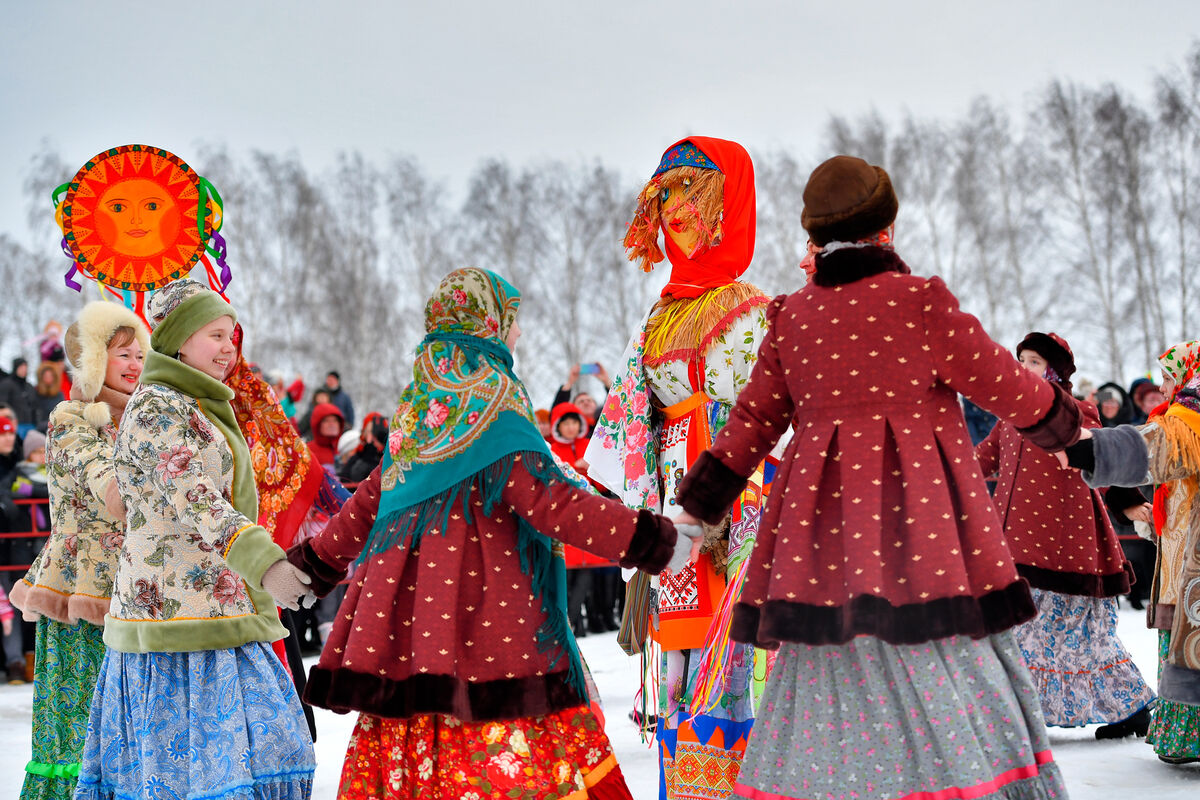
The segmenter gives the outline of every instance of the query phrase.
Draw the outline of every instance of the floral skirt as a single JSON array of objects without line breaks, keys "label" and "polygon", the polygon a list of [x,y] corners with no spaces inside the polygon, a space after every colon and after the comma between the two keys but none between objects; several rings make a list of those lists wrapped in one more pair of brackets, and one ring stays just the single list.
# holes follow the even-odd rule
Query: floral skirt
[{"label": "floral skirt", "polygon": [[27,766],[21,800],[71,800],[75,791],[80,757],[84,747],[91,704],[98,674],[106,649],[102,638],[103,628],[84,621],[70,625],[41,616],[36,624],[35,671],[33,699],[32,759]]},{"label": "floral skirt", "polygon": [[1039,613],[1035,618],[1017,627],[1013,631],[1038,692],[1046,725],[1072,727],[1098,723],[1114,723],[1128,718],[1152,702],[1155,696],[1117,635],[1117,602],[1115,598],[1100,598],[1072,595],[1033,589],[1032,594]]},{"label": "floral skirt", "polygon": [[311,737],[291,679],[268,644],[253,642],[237,648],[205,651],[137,654],[107,650],[96,687],[75,800],[132,800],[137,797],[199,800],[309,800],[315,763]]},{"label": "floral skirt", "polygon": [[[1146,739],[1147,743],[1153,745],[1155,752],[1160,755],[1172,757],[1200,757],[1200,707],[1166,700],[1159,697]],[[1160,678],[1162,666],[1165,662],[1169,651],[1170,631],[1159,631],[1159,666]]]},{"label": "floral skirt", "polygon": [[813,646],[784,642],[768,682],[741,771],[736,796],[758,800],[853,798],[860,800],[927,800],[931,798],[971,798],[975,800],[1040,800],[1066,797],[1065,787],[1052,756],[1036,692],[1010,631],[978,640],[956,636],[911,646],[892,645],[872,637],[861,636],[843,645]]},{"label": "floral skirt", "polygon": [[469,800],[520,798],[558,800],[632,800],[604,731],[588,708],[580,707],[537,717],[495,722],[463,722],[446,715],[422,715],[405,721],[361,714],[349,742],[337,798],[347,800],[454,797]]},{"label": "floral skirt", "polygon": [[694,716],[688,713],[697,681],[697,673],[702,653],[700,649],[663,652],[659,691],[659,720],[656,731],[660,757],[660,797],[669,800],[719,800],[732,796],[754,721],[754,648],[747,644],[734,644],[724,690],[718,703],[706,713]]}]

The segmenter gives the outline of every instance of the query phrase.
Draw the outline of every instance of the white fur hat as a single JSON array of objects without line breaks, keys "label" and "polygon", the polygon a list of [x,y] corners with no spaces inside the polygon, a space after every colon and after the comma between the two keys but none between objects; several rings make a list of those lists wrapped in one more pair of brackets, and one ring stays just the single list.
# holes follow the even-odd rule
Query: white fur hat
[{"label": "white fur hat", "polygon": [[132,327],[136,339],[145,354],[150,352],[149,332],[145,323],[129,309],[115,302],[95,301],[85,305],[74,324],[70,325],[64,337],[64,347],[73,384],[72,389],[72,398],[93,402],[103,386],[107,368],[108,344],[116,330],[121,327]]}]

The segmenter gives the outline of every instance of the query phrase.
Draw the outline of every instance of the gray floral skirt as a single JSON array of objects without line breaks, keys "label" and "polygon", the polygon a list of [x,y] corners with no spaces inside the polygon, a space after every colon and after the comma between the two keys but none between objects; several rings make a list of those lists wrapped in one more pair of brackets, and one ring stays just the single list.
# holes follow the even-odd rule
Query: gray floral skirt
[{"label": "gray floral skirt", "polygon": [[900,800],[911,797],[969,797],[981,800],[1040,800],[1067,796],[1057,765],[1053,761],[1036,691],[1010,631],[978,640],[954,636],[917,645],[892,645],[872,637],[860,637],[839,646],[813,646],[784,642],[766,687],[740,774],[736,796],[758,800],[792,800],[803,798],[853,797],[859,800]]}]

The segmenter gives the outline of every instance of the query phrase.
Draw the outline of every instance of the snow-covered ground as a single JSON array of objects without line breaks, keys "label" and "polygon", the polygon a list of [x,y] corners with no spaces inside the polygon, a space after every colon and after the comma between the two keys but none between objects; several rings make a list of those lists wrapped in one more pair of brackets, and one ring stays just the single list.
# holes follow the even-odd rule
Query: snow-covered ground
[{"label": "snow-covered ground", "polygon": [[[1151,748],[1138,738],[1114,742],[1095,741],[1094,727],[1079,729],[1050,729],[1054,752],[1068,785],[1072,800],[1105,800],[1152,797],[1156,800],[1195,800],[1200,797],[1200,765],[1173,767],[1158,762]],[[657,796],[657,759],[653,749],[640,742],[637,729],[627,717],[638,682],[638,659],[627,658],[616,645],[615,634],[590,635],[579,642],[603,697],[609,734],[628,783],[637,800],[654,800]],[[28,685],[14,686],[0,685],[0,798],[17,797],[23,778],[23,766],[28,761],[32,688]],[[344,750],[355,718],[318,710],[318,766],[313,796],[317,800],[335,798]],[[1126,609],[1121,611],[1120,634],[1146,677],[1154,680],[1156,658],[1156,634],[1144,628],[1143,613]]]}]

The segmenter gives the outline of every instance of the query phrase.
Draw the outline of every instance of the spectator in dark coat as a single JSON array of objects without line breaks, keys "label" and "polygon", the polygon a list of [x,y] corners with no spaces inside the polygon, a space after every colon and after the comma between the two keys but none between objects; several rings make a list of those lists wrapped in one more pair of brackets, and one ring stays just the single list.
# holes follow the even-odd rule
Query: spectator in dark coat
[{"label": "spectator in dark coat", "polygon": [[325,381],[325,388],[329,392],[330,402],[339,408],[345,421],[347,427],[354,427],[355,413],[353,403],[350,397],[341,386],[339,373],[331,370],[327,375]]},{"label": "spectator in dark coat", "polygon": [[11,374],[0,385],[0,402],[7,404],[16,414],[18,426],[18,433],[22,436],[36,425],[37,394],[33,386],[27,381],[28,365],[26,359],[19,357],[14,360]]}]

